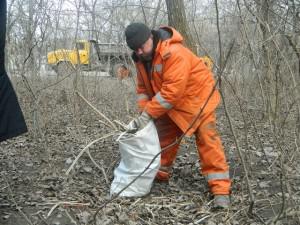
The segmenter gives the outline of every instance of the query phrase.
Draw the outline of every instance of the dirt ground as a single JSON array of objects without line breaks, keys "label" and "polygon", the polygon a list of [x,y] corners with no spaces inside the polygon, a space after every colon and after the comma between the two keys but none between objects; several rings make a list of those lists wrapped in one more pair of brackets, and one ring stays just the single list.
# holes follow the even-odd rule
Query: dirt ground
[{"label": "dirt ground", "polygon": [[[81,99],[74,92],[73,81],[69,78],[55,85],[58,79],[54,76],[28,80],[35,96],[33,97],[21,78],[12,78],[30,131],[24,135],[0,144],[0,225],[7,225],[50,225],[91,224],[96,210],[109,199],[110,183],[113,178],[113,171],[120,159],[115,137],[104,138],[89,147],[90,158],[85,152],[79,159],[68,176],[66,172],[82,149],[94,140],[112,132],[106,121],[96,113]],[[259,113],[253,112],[260,128],[258,132],[249,125],[247,143],[244,139],[245,126],[240,115],[233,115],[233,122],[249,172],[249,177],[255,203],[251,216],[247,213],[249,209],[249,192],[240,159],[222,106],[217,110],[219,130],[230,166],[230,172],[232,179],[232,207],[228,210],[214,212],[211,208],[211,199],[204,177],[198,172],[200,168],[193,138],[185,139],[173,169],[173,175],[169,183],[154,183],[150,194],[142,198],[119,198],[109,203],[97,214],[96,225],[123,224],[129,225],[140,224],[201,224],[216,225],[231,224],[235,225],[244,224],[288,224],[295,225],[300,224],[300,178],[299,152],[288,156],[292,163],[286,165],[284,179],[280,179],[280,172],[277,160],[279,156],[272,146],[274,141],[264,120],[259,118]],[[86,76],[78,81],[78,89],[97,109],[111,120],[116,120],[127,123],[136,112],[135,103],[134,83],[130,80],[121,82],[110,77],[90,77]],[[259,147],[258,141],[262,143],[263,153]],[[294,148],[292,143],[289,147]]]}]

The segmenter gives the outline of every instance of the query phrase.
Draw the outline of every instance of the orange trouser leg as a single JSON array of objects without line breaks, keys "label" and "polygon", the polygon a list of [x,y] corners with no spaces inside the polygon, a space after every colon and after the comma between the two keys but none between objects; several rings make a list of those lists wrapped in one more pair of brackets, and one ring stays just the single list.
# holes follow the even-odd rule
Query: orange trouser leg
[{"label": "orange trouser leg", "polygon": [[[171,144],[175,141],[181,136],[182,132],[172,120],[167,116],[163,116],[155,121],[155,124],[157,129],[161,147],[162,149]],[[157,174],[156,178],[157,180],[166,181],[169,179],[171,168],[172,165],[175,160],[176,156],[179,146],[180,143],[178,143],[168,148],[161,153],[161,165],[160,169]]]},{"label": "orange trouser leg", "polygon": [[205,114],[200,119],[201,121],[199,126],[195,133],[196,137],[196,141],[199,155],[201,161],[202,173],[206,178],[212,194],[217,195],[223,194],[226,195],[230,193],[231,182],[229,178],[229,169],[224,152],[221,140],[216,130],[216,120],[214,112],[213,113]]}]

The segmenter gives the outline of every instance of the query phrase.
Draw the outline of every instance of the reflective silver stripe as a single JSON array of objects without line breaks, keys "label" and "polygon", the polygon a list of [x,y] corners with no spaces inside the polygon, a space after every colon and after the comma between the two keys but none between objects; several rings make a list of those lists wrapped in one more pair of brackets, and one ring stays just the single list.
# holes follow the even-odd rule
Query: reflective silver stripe
[{"label": "reflective silver stripe", "polygon": [[206,179],[208,180],[212,180],[225,179],[229,179],[229,172],[224,172],[226,173],[212,173],[205,175]]},{"label": "reflective silver stripe", "polygon": [[144,94],[137,94],[137,100],[139,101],[140,100],[147,99],[148,100],[149,99],[148,95]]},{"label": "reflective silver stripe", "polygon": [[154,71],[160,73],[162,72],[162,64],[158,64],[154,65]]},{"label": "reflective silver stripe", "polygon": [[167,109],[170,109],[174,106],[172,105],[165,100],[161,95],[159,91],[155,96],[157,100],[161,106]]},{"label": "reflective silver stripe", "polygon": [[159,170],[164,172],[169,173],[171,171],[172,167],[168,166],[160,166]]}]

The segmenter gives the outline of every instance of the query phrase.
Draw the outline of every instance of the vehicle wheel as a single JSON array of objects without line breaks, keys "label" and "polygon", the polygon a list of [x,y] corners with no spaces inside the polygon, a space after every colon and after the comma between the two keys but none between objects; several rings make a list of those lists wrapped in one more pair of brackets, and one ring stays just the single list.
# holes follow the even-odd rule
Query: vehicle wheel
[{"label": "vehicle wheel", "polygon": [[56,71],[59,76],[66,76],[70,75],[73,71],[74,73],[74,70],[71,64],[67,62],[60,62],[57,67],[57,70]]}]

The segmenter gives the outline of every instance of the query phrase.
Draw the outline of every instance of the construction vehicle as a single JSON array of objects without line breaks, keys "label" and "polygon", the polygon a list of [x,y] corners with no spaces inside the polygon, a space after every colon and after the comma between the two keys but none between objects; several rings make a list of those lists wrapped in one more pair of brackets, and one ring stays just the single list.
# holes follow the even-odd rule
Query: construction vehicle
[{"label": "construction vehicle", "polygon": [[[59,49],[52,51],[47,54],[47,61],[49,66],[59,75],[70,75],[75,69],[79,69],[82,71],[105,71],[108,75],[122,79],[134,74],[134,70],[132,64],[129,53],[126,46],[117,44],[107,43],[99,43],[94,40],[78,40],[76,44],[75,48],[71,50],[63,49]],[[208,56],[203,56],[202,59],[209,69],[213,69],[213,63],[212,59]]]},{"label": "construction vehicle", "polygon": [[133,71],[131,64],[130,54],[127,51],[126,46],[117,44],[107,43],[99,43],[94,40],[78,40],[76,44],[75,48],[71,50],[65,49],[58,49],[54,51],[48,52],[47,57],[47,62],[50,67],[59,75],[66,75],[70,74],[77,69],[84,71],[100,71],[107,72],[111,76],[122,78],[129,76]]}]

